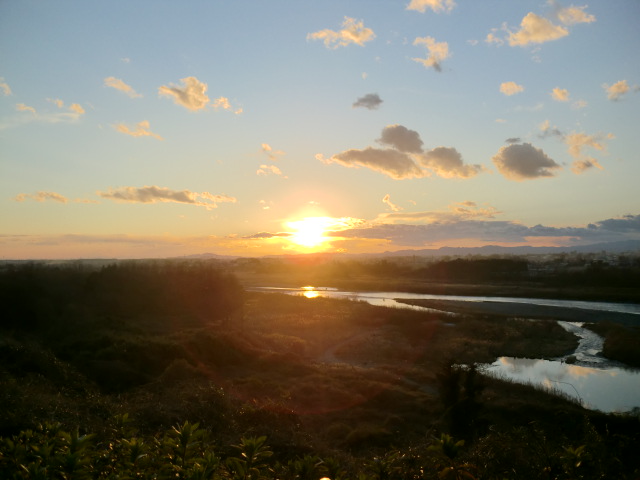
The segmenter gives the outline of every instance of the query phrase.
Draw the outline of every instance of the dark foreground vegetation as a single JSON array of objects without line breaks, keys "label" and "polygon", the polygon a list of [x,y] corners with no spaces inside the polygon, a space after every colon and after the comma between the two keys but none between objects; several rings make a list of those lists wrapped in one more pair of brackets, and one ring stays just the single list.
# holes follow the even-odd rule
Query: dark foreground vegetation
[{"label": "dark foreground vegetation", "polygon": [[[245,292],[236,277],[215,262],[126,262],[97,269],[78,264],[62,266],[7,266],[0,271],[0,299],[4,313],[0,325],[0,478],[174,478],[391,479],[465,478],[490,479],[639,478],[640,466],[636,448],[640,441],[640,420],[635,414],[615,415],[586,410],[576,403],[543,391],[482,376],[476,365],[493,361],[497,356],[556,357],[572,351],[577,340],[552,321],[481,315],[458,316],[376,307],[356,302]],[[602,333],[614,339],[638,333],[615,325],[601,324]]]}]

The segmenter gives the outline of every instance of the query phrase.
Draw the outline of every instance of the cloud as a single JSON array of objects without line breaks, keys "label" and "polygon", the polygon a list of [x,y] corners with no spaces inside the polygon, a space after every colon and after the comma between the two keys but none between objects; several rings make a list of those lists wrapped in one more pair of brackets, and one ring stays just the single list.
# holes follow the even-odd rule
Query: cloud
[{"label": "cloud", "polygon": [[161,86],[158,91],[160,95],[172,97],[175,103],[184,107],[192,111],[200,110],[205,108],[209,102],[209,98],[206,94],[207,88],[207,84],[199,81],[196,77],[187,77],[180,80],[184,86],[177,86],[172,84],[171,86]]},{"label": "cloud", "polygon": [[[485,209],[476,207],[473,202],[462,202],[460,211],[456,205],[450,206],[450,212],[400,212],[381,215],[378,222],[364,224],[338,233],[340,237],[364,240],[384,240],[394,246],[424,247],[464,240],[473,239],[475,243],[496,244],[525,244],[534,239],[548,239],[547,245],[574,245],[628,239],[640,239],[640,215],[627,215],[617,218],[603,220],[584,226],[549,227],[541,225],[527,226],[515,221],[507,221],[491,220],[493,214],[501,213],[490,207]],[[426,222],[426,224],[398,224],[397,221]],[[470,207],[471,212],[470,216],[465,216],[465,204]]]},{"label": "cloud", "polygon": [[492,159],[501,174],[507,178],[513,180],[518,181],[543,177],[550,177],[554,176],[553,170],[561,167],[541,150],[528,143],[521,144],[514,144],[501,148],[499,151]]},{"label": "cloud", "polygon": [[512,138],[507,138],[505,141],[505,143],[510,144],[519,143],[521,142],[521,138],[517,137],[510,137]]},{"label": "cloud", "polygon": [[365,167],[386,175],[396,180],[400,179],[417,178],[425,176],[425,174],[408,154],[394,149],[380,149],[368,147],[363,150],[351,149],[335,155],[330,158],[325,160],[319,156],[315,157],[328,164],[336,163],[346,167],[353,168]]},{"label": "cloud", "polygon": [[104,79],[104,85],[115,89],[120,91],[126,94],[132,98],[138,98],[143,96],[137,93],[133,88],[120,79],[111,76]]},{"label": "cloud", "polygon": [[279,159],[279,157],[285,155],[285,152],[280,150],[274,150],[269,144],[265,143],[264,142],[261,146],[262,152],[268,156],[269,160],[274,161],[280,160]]},{"label": "cloud", "polygon": [[530,12],[522,19],[519,30],[515,32],[510,32],[507,39],[510,46],[525,46],[534,43],[539,44],[559,39],[568,35],[568,30],[558,25],[554,24],[549,20],[539,16],[532,12]]},{"label": "cloud", "polygon": [[603,84],[603,88],[606,90],[607,96],[609,100],[616,101],[620,99],[621,97],[629,92],[630,88],[626,80],[621,80],[610,86],[606,84]]},{"label": "cloud", "polygon": [[270,175],[268,174],[282,175],[281,171],[277,166],[273,165],[260,165],[259,169],[256,172],[257,175]]},{"label": "cloud", "polygon": [[414,153],[418,153],[422,152],[422,147],[423,143],[418,133],[403,126],[395,124],[384,127],[381,136],[377,141],[382,144],[391,146],[402,152]]},{"label": "cloud", "polygon": [[550,2],[556,9],[555,17],[564,25],[572,25],[580,23],[593,23],[596,19],[594,15],[588,14],[584,11],[588,6],[577,7],[573,5],[565,8],[559,7],[555,1]]},{"label": "cloud", "polygon": [[383,197],[382,202],[386,204],[387,204],[392,211],[397,212],[403,210],[402,208],[392,202],[389,194],[387,194]]},{"label": "cloud", "polygon": [[364,27],[363,20],[357,21],[353,18],[345,17],[342,26],[343,28],[337,32],[327,29],[306,35],[308,40],[322,40],[326,47],[334,49],[347,46],[351,44],[362,46],[367,42],[371,41],[376,37],[372,29]]},{"label": "cloud", "polygon": [[432,37],[428,36],[426,37],[419,37],[414,40],[413,45],[419,45],[424,44],[428,51],[428,55],[426,59],[418,58],[412,58],[415,62],[422,63],[426,68],[431,67],[440,72],[442,71],[441,62],[450,57],[448,42],[438,42]]},{"label": "cloud", "polygon": [[74,103],[70,105],[69,110],[79,115],[81,115],[85,113],[85,112],[84,108],[80,105],[76,103]]},{"label": "cloud", "polygon": [[500,86],[500,92],[508,96],[510,96],[521,92],[524,91],[524,87],[521,85],[519,85],[512,81],[508,81],[510,82],[503,82]]},{"label": "cloud", "polygon": [[362,107],[371,110],[377,109],[383,101],[378,94],[372,93],[374,94],[367,94],[364,96],[357,99],[357,101],[352,104],[352,108],[357,108]]},{"label": "cloud", "polygon": [[471,218],[494,218],[496,215],[504,213],[491,206],[479,207],[474,201],[466,201],[462,202],[459,202],[449,206],[450,210],[455,213],[458,217],[466,219]]},{"label": "cloud", "polygon": [[68,201],[68,199],[62,195],[55,192],[39,191],[38,193],[32,194],[21,193],[14,197],[14,201],[22,202],[28,199],[34,200],[38,202],[53,201],[66,204]]},{"label": "cloud", "polygon": [[603,168],[596,159],[583,153],[585,148],[592,148],[599,151],[606,151],[606,146],[604,142],[606,140],[615,138],[613,134],[605,134],[590,135],[583,133],[574,133],[576,132],[564,136],[563,141],[568,147],[569,154],[575,159],[572,165],[572,171],[578,175],[592,168],[596,168],[602,170]]},{"label": "cloud", "polygon": [[234,114],[239,114],[243,113],[243,109],[241,108],[236,108],[234,109],[231,105],[228,98],[224,97],[220,97],[216,99],[212,102],[213,109],[214,107],[217,111],[217,109],[221,108],[225,110],[234,110]]},{"label": "cloud", "polygon": [[[548,3],[554,8],[553,17],[559,24],[554,23],[550,20],[532,12],[527,13],[520,23],[520,28],[514,32],[504,23],[500,29],[494,28],[487,36],[485,40],[488,43],[493,43],[501,45],[507,42],[511,46],[519,46],[523,47],[532,44],[540,44],[559,39],[569,35],[569,30],[564,27],[582,23],[590,23],[595,21],[595,16],[585,13],[586,6],[580,7],[573,6],[564,8],[558,5],[556,1],[550,0]],[[498,35],[499,30],[506,33],[506,38]]]},{"label": "cloud", "polygon": [[34,115],[37,115],[36,109],[34,107],[28,106],[22,103],[18,103],[17,105],[16,103],[16,110],[19,111],[25,111],[30,112]]},{"label": "cloud", "polygon": [[365,167],[384,174],[396,180],[403,179],[427,177],[434,173],[444,178],[470,178],[485,169],[479,165],[465,165],[460,154],[455,148],[440,147],[424,152],[422,147],[423,143],[418,133],[401,125],[389,125],[382,130],[381,138],[377,139],[379,143],[393,148],[383,149],[368,147],[363,150],[351,149],[326,159],[320,154],[316,155],[317,159],[327,164],[336,163],[352,168]]},{"label": "cloud", "polygon": [[164,140],[161,136],[154,133],[150,131],[150,125],[149,121],[144,120],[136,124],[135,130],[131,130],[130,128],[123,124],[117,124],[113,126],[118,132],[135,137],[139,137],[148,136],[155,138],[159,140]]},{"label": "cloud", "polygon": [[461,154],[454,148],[441,146],[433,149],[425,153],[421,158],[422,165],[433,170],[439,176],[445,178],[469,178],[475,176],[483,170],[483,167],[479,165],[464,165]]},{"label": "cloud", "polygon": [[569,93],[567,89],[562,89],[558,87],[557,87],[552,90],[551,95],[554,100],[561,102],[565,102],[569,101]]},{"label": "cloud", "polygon": [[100,197],[126,203],[139,203],[148,204],[169,202],[176,203],[180,203],[206,207],[207,209],[216,208],[218,203],[228,202],[232,203],[236,203],[236,198],[222,194],[223,195],[215,195],[208,192],[197,193],[186,190],[175,191],[165,187],[151,186],[146,186],[142,187],[128,187],[110,188],[105,192],[100,191],[96,192]]},{"label": "cloud", "polygon": [[12,94],[12,92],[10,86],[5,82],[3,77],[0,77],[0,90],[2,90],[3,95],[8,96]]},{"label": "cloud", "polygon": [[413,10],[424,13],[428,8],[437,13],[444,12],[450,13],[456,5],[453,0],[411,0],[410,4],[405,8],[408,10]]}]

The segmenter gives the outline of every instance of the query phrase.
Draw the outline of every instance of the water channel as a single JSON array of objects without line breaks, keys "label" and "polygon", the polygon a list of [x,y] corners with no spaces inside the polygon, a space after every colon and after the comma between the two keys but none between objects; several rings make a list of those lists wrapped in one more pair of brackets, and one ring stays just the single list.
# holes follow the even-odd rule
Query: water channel
[{"label": "water channel", "polygon": [[[575,352],[565,357],[549,360],[500,357],[494,363],[481,366],[485,374],[549,389],[554,392],[574,398],[587,408],[608,412],[627,412],[640,408],[640,370],[627,368],[623,365],[608,360],[601,355],[603,339],[591,331],[582,327],[584,322],[558,321],[561,326],[579,337],[579,344]],[[260,287],[251,290],[304,296],[308,298],[325,297],[364,301],[373,305],[424,310],[435,310],[399,302],[395,299],[452,300],[470,302],[490,302],[535,305],[576,309],[584,313],[585,322],[590,321],[590,313],[597,312],[625,313],[637,318],[640,325],[640,305],[599,302],[500,297],[484,297],[418,294],[402,292],[352,292],[328,288],[307,286],[299,288]]]}]

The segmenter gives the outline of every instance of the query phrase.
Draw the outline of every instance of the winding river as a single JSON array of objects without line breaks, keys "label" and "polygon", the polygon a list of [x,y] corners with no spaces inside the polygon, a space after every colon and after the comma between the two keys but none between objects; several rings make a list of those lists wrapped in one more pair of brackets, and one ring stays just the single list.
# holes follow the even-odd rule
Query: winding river
[{"label": "winding river", "polygon": [[[501,357],[491,364],[484,365],[480,368],[487,375],[549,389],[553,392],[574,398],[586,408],[609,412],[627,412],[640,409],[640,370],[627,368],[623,365],[608,360],[601,355],[603,339],[588,329],[582,328],[583,322],[558,320],[561,326],[579,337],[579,346],[571,355],[551,360]],[[640,324],[640,304],[522,298],[438,295],[400,292],[353,292],[321,287],[306,286],[298,288],[257,287],[250,290],[305,296],[309,298],[324,297],[349,299],[366,302],[373,305],[434,311],[434,309],[405,304],[396,300],[414,299],[465,302],[488,302],[502,304],[516,304],[542,307],[558,307],[580,311],[578,316],[584,316],[584,321],[590,321],[592,316],[596,314],[601,318],[609,312],[613,315],[622,314]]]}]

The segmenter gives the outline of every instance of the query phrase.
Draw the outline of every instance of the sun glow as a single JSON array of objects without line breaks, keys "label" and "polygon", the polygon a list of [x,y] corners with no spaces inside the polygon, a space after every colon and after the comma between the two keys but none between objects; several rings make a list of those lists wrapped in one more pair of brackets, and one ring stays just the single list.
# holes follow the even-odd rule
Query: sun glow
[{"label": "sun glow", "polygon": [[328,241],[330,238],[325,236],[327,229],[335,224],[335,220],[328,217],[307,217],[300,220],[287,222],[286,225],[294,231],[290,237],[290,241],[298,245],[309,248],[316,248],[322,246],[322,244]]}]

